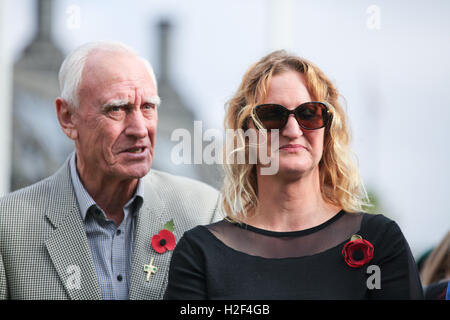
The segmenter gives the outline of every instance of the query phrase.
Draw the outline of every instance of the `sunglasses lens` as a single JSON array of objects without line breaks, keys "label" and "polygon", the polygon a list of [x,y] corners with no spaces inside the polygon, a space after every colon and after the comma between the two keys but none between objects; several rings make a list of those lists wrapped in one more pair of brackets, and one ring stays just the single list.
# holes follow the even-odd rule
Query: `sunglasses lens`
[{"label": "sunglasses lens", "polygon": [[265,104],[257,106],[254,110],[257,117],[262,124],[267,130],[276,129],[281,129],[286,125],[289,114],[294,113],[297,120],[301,127],[304,129],[312,130],[321,128],[326,126],[329,118],[326,105],[320,102],[308,102],[299,106],[292,112],[280,105],[274,104]]},{"label": "sunglasses lens", "polygon": [[327,109],[324,104],[315,102],[305,103],[303,104],[295,110],[295,115],[297,120],[303,128],[308,129],[318,129],[323,127],[326,125],[328,117],[327,113]]},{"label": "sunglasses lens", "polygon": [[286,111],[283,107],[276,105],[267,104],[258,106],[255,110],[256,115],[264,127],[264,128],[268,130],[275,129],[281,129],[284,125],[286,117]]}]

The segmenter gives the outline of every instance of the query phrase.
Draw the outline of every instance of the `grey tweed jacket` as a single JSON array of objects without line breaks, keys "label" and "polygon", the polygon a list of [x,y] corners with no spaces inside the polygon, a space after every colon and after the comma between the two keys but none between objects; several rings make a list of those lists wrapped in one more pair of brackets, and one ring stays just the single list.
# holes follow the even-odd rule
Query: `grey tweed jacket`
[{"label": "grey tweed jacket", "polygon": [[[70,177],[69,162],[67,162],[52,176],[26,188],[11,193],[0,199],[0,299],[101,299],[102,297],[92,259],[90,249]],[[218,192],[213,188],[200,182],[157,171],[152,169],[144,179],[144,202],[137,217],[131,272],[130,299],[162,299],[167,284],[168,270],[172,252],[156,253],[151,246],[151,238],[161,230],[166,222],[173,219],[175,224],[174,235],[178,241],[185,231],[197,225],[210,223],[220,218],[217,208],[218,204]],[[153,263],[158,269],[148,282],[144,266],[149,264],[153,257]]]}]

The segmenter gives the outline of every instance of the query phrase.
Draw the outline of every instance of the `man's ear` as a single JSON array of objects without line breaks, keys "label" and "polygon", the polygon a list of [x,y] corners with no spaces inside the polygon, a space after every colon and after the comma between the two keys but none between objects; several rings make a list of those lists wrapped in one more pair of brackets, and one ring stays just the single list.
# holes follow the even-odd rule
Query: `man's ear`
[{"label": "man's ear", "polygon": [[59,123],[62,128],[64,132],[70,139],[75,140],[78,138],[78,134],[76,126],[74,122],[74,116],[75,108],[62,98],[58,97],[55,102],[56,106],[56,111]]}]

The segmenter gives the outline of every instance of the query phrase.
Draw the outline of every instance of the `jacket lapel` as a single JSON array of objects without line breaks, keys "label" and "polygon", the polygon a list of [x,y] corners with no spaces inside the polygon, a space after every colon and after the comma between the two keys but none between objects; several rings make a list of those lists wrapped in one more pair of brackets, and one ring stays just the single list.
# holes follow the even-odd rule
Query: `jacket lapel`
[{"label": "jacket lapel", "polygon": [[101,292],[98,283],[84,226],[70,178],[69,163],[67,160],[65,165],[55,174],[53,188],[49,201],[48,210],[46,215],[55,229],[45,243],[48,252],[51,260],[70,298],[83,300],[94,299],[102,299]]},{"label": "jacket lapel", "polygon": [[[151,239],[153,235],[158,234],[166,222],[172,218],[167,216],[167,212],[163,201],[156,190],[155,184],[151,183],[146,183],[144,189],[145,196],[143,205],[137,217],[133,255],[131,276],[130,299],[161,299],[164,293],[165,284],[167,280],[168,269],[172,252],[168,251],[159,255],[151,246]],[[149,265],[153,257],[153,265],[158,268],[157,272],[151,275],[149,281],[147,281],[147,274],[144,270],[144,265]]]}]

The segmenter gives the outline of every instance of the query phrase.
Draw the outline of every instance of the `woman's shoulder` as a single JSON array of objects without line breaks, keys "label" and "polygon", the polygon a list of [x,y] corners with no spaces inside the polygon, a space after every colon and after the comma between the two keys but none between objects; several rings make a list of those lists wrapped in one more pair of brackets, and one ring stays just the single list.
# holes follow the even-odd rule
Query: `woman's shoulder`
[{"label": "woman's shoulder", "polygon": [[406,244],[406,240],[397,222],[390,218],[382,214],[372,214],[364,213],[361,224],[361,232],[363,236],[368,240],[374,243],[382,244],[386,246],[386,247],[403,246]]},{"label": "woman's shoulder", "polygon": [[183,236],[181,237],[180,241],[185,241],[194,244],[199,245],[208,244],[214,235],[213,236],[214,231],[212,230],[216,230],[227,223],[225,219],[217,222],[206,225],[199,225],[189,230],[184,232]]},{"label": "woman's shoulder", "polygon": [[382,214],[363,213],[362,216],[361,228],[363,228],[369,230],[378,230],[393,227],[391,226],[396,225],[396,222],[388,217]]},{"label": "woman's shoulder", "polygon": [[207,225],[197,225],[191,229],[184,232],[181,238],[182,239],[192,242],[195,242],[204,239],[208,232]]}]

